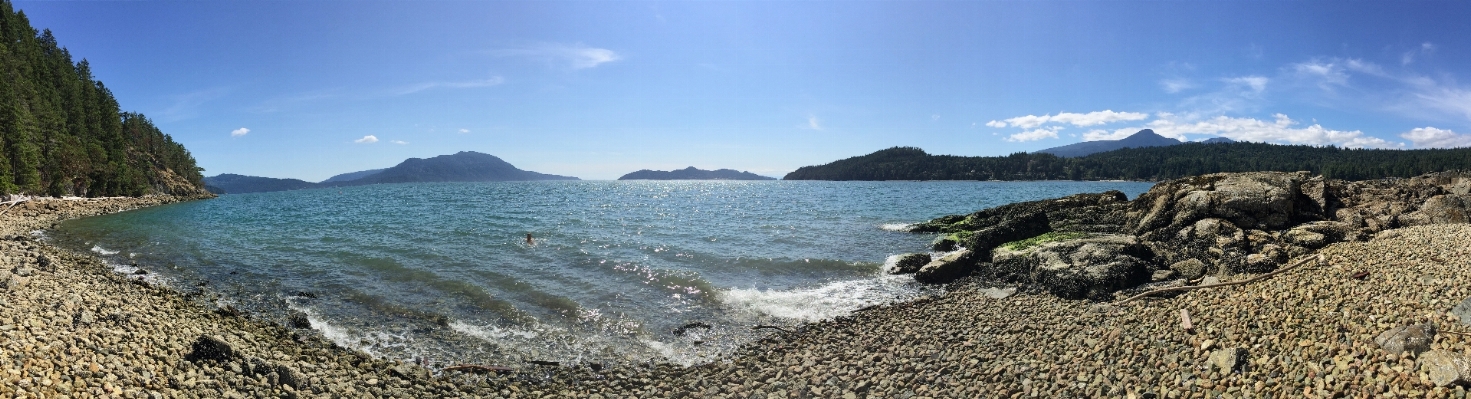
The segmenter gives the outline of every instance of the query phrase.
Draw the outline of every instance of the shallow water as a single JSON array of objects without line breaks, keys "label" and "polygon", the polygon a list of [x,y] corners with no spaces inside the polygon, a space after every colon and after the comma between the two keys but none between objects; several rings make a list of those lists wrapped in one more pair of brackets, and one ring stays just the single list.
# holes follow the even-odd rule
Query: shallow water
[{"label": "shallow water", "polygon": [[913,298],[930,292],[907,277],[886,276],[881,269],[894,254],[923,251],[934,236],[893,231],[896,227],[947,214],[960,214],[1007,203],[1118,189],[1132,198],[1151,187],[1147,182],[1013,182],[583,181],[401,184],[236,195],[65,222],[48,236],[60,245],[97,254],[127,273],[139,268],[185,292],[200,290],[221,295],[220,300],[263,318],[281,321],[291,312],[306,313],[314,329],[339,344],[383,356],[441,363],[509,364],[526,360],[574,362],[639,361],[652,358],[688,364],[709,360],[761,335],[748,329],[753,324],[791,325],[843,315],[861,307]]}]

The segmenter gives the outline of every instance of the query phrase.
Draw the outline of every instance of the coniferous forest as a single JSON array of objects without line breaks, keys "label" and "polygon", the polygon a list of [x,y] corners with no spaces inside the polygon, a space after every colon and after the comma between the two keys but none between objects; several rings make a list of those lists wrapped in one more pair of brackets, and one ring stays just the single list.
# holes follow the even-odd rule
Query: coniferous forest
[{"label": "coniferous forest", "polygon": [[156,127],[143,115],[121,111],[115,98],[102,82],[94,80],[87,60],[74,61],[71,54],[59,45],[50,30],[38,31],[30,25],[24,13],[16,11],[8,0],[0,0],[0,80],[0,151],[5,161],[0,163],[0,194],[18,194],[97,197],[106,196],[138,196],[150,193],[186,194],[202,191],[202,171],[186,149]]},{"label": "coniferous forest", "polygon": [[1393,177],[1409,177],[1431,172],[1455,169],[1471,169],[1471,148],[1403,150],[1344,149],[1340,148],[1237,142],[1233,143],[1190,143],[1161,147],[1129,148],[1074,158],[1065,158],[1043,153],[1018,153],[997,157],[978,157],[930,155],[914,147],[896,147],[823,165],[803,167],[783,177],[788,180],[1137,180],[1154,181],[1219,172],[1276,171],[1308,171],[1335,179],[1360,180]]}]

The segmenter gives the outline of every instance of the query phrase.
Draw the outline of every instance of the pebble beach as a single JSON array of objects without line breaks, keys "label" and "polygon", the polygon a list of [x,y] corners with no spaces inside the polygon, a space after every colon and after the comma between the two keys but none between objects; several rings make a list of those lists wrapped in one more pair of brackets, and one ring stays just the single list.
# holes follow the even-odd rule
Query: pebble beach
[{"label": "pebble beach", "polygon": [[[327,341],[212,305],[211,299],[140,281],[138,275],[122,275],[92,256],[61,250],[31,236],[60,220],[180,201],[172,196],[89,200],[38,199],[0,207],[0,396],[24,398],[157,397],[346,397],[791,398],[839,398],[1116,397],[1120,398],[1341,397],[1466,397],[1465,387],[1433,385],[1420,356],[1387,352],[1374,339],[1394,327],[1431,323],[1438,327],[1430,349],[1470,355],[1471,330],[1449,311],[1471,294],[1471,224],[1443,224],[1387,230],[1366,241],[1337,243],[1292,260],[1304,266],[1249,284],[1189,291],[1170,298],[1145,298],[1129,302],[1066,300],[1043,294],[997,292],[996,285],[968,278],[950,285],[943,295],[868,309],[824,322],[761,329],[769,337],[749,344],[725,360],[689,367],[656,363],[605,365],[483,365],[430,369],[343,349]],[[1245,280],[1254,275],[1216,276],[1223,282]],[[1184,328],[1182,313],[1188,315],[1191,329]]]}]

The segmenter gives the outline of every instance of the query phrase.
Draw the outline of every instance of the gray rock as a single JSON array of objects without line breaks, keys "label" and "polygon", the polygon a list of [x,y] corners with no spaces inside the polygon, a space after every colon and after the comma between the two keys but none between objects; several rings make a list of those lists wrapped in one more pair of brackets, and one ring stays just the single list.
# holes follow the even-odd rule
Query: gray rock
[{"label": "gray rock", "polygon": [[96,321],[95,315],[91,311],[85,310],[78,315],[77,320],[84,324],[90,324]]},{"label": "gray rock", "polygon": [[1467,326],[1471,326],[1471,297],[1469,297],[1452,308],[1451,313],[1459,318],[1462,325]]},{"label": "gray rock", "polygon": [[390,373],[405,379],[428,379],[430,375],[428,370],[414,365],[401,364],[390,368]]},{"label": "gray rock", "polygon": [[915,274],[915,280],[923,283],[938,284],[947,283],[964,276],[969,273],[974,266],[973,261],[969,258],[972,253],[969,249],[955,252],[935,260],[921,267]]},{"label": "gray rock", "polygon": [[200,335],[192,345],[192,352],[185,357],[192,361],[204,360],[228,361],[236,357],[237,353],[232,345],[219,336],[204,335]]},{"label": "gray rock", "polygon": [[993,287],[980,290],[980,292],[990,298],[997,299],[1003,299],[1012,296],[1017,292],[1017,288],[1014,287],[1000,288]]},{"label": "gray rock", "polygon": [[912,253],[901,255],[898,259],[893,269],[889,271],[892,274],[909,274],[917,272],[925,265],[932,261],[931,255],[924,253]]},{"label": "gray rock", "polygon": [[1176,271],[1169,269],[1162,269],[1160,270],[1156,270],[1151,276],[1150,280],[1153,282],[1157,282],[1171,280],[1176,278],[1178,273]]},{"label": "gray rock", "polygon": [[1210,364],[1218,368],[1224,372],[1229,372],[1237,370],[1244,365],[1247,355],[1247,351],[1243,348],[1234,348],[1227,348],[1214,351],[1210,354],[1209,359]]},{"label": "gray rock", "polygon": [[1471,194],[1450,194],[1434,196],[1428,199],[1421,205],[1417,211],[1403,215],[1399,220],[1403,225],[1416,225],[1454,223],[1466,223],[1471,222]]},{"label": "gray rock", "polygon": [[1381,333],[1375,339],[1375,343],[1389,353],[1400,354],[1408,352],[1417,355],[1428,350],[1437,332],[1437,327],[1433,324],[1428,324],[1395,327]]},{"label": "gray rock", "polygon": [[1207,273],[1207,268],[1204,262],[1197,259],[1192,258],[1176,262],[1168,267],[1172,270],[1178,273],[1180,277],[1190,280],[1198,279]]},{"label": "gray rock", "polygon": [[1021,249],[997,248],[993,256],[993,275],[1008,278],[1016,282],[1036,284],[1046,288],[1050,293],[1065,298],[1105,298],[1113,292],[1148,282],[1152,254],[1131,235],[1095,235],[1078,238],[1044,243]]}]

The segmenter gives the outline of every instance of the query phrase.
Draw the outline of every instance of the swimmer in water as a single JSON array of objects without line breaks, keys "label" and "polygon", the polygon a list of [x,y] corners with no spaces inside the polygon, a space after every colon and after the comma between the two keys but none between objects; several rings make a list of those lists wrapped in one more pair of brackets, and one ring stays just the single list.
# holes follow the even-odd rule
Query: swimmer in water
[{"label": "swimmer in water", "polygon": [[531,233],[527,233],[526,236],[526,244],[529,245],[535,245],[533,237]]}]

